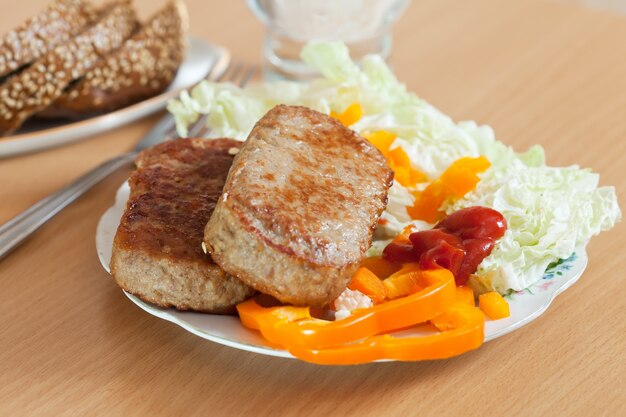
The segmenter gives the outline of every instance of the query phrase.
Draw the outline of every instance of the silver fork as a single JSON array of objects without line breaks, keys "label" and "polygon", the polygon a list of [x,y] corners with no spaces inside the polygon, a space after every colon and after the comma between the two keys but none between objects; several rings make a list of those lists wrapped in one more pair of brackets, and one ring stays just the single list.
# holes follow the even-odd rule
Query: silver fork
[{"label": "silver fork", "polygon": [[[54,216],[102,180],[117,170],[132,163],[140,151],[170,138],[176,138],[174,117],[167,112],[130,152],[116,157],[105,162],[78,178],[63,188],[41,200],[0,227],[0,260]],[[220,74],[215,71],[220,69],[216,63],[204,79],[212,81],[229,81],[242,87],[249,82],[256,71],[255,67],[247,66],[242,63],[229,63],[225,70],[222,65]],[[200,117],[191,127],[187,137],[192,137],[199,133],[206,133],[204,117]]]}]

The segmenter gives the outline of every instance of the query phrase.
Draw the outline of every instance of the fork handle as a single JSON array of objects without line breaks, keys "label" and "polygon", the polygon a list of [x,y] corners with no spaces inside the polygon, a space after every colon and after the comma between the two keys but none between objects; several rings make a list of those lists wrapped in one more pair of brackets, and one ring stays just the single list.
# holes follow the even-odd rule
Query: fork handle
[{"label": "fork handle", "polygon": [[44,198],[0,227],[0,260],[20,244],[41,226],[54,216],[60,211],[116,170],[132,162],[137,153],[131,152],[106,161],[56,192]]}]

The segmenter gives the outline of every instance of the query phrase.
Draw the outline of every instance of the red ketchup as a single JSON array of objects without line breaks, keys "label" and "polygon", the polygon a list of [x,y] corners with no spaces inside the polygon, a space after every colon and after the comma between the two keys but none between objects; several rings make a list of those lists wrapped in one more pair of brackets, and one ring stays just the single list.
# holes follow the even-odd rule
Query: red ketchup
[{"label": "red ketchup", "polygon": [[407,241],[399,241],[390,243],[383,251],[383,257],[392,262],[419,262],[422,268],[429,269],[441,267],[449,270],[453,273],[457,285],[464,285],[471,274],[475,272],[482,260],[491,253],[495,245],[495,241],[504,235],[507,228],[506,219],[497,211],[486,207],[476,206],[456,211],[437,224],[433,229],[412,233]]}]

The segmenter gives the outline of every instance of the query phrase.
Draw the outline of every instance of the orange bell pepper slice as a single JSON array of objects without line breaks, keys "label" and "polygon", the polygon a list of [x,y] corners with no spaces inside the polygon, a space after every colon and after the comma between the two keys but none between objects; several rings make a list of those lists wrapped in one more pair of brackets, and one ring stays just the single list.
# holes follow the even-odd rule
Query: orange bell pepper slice
[{"label": "orange bell pepper slice", "polygon": [[478,308],[460,303],[437,317],[436,326],[442,331],[436,334],[419,337],[404,337],[400,338],[389,335],[374,336],[357,343],[321,349],[312,349],[301,346],[288,346],[289,352],[299,359],[318,364],[335,365],[362,364],[378,360],[388,359],[408,361],[443,359],[455,356],[480,347],[484,339],[484,316]]},{"label": "orange bell pepper slice", "polygon": [[410,167],[411,162],[409,157],[401,147],[397,147],[389,151],[388,156],[388,161],[397,166]]},{"label": "orange bell pepper slice", "polygon": [[381,130],[370,133],[364,133],[363,136],[369,141],[387,158],[389,153],[389,149],[395,140],[397,136],[393,133]]},{"label": "orange bell pepper slice", "polygon": [[340,121],[344,126],[348,127],[360,120],[363,115],[363,109],[359,103],[352,103],[341,113],[337,113],[333,111],[330,112],[330,116]]},{"label": "orange bell pepper slice", "polygon": [[419,285],[420,275],[425,271],[420,268],[419,263],[405,263],[401,269],[393,274],[383,281],[384,286],[387,288],[387,297],[390,299],[394,299],[406,296],[416,291],[416,285]]},{"label": "orange bell pepper slice", "polygon": [[388,151],[387,158],[387,163],[394,172],[394,179],[405,187],[413,187],[421,182],[427,181],[427,176],[422,172],[413,167],[412,167],[410,159],[402,147],[397,147],[392,150]]},{"label": "orange bell pepper slice", "polygon": [[368,296],[376,304],[383,302],[387,297],[387,289],[380,278],[371,271],[364,267],[360,267],[354,275],[348,287],[349,289],[358,291]]},{"label": "orange bell pepper slice", "polygon": [[418,281],[422,289],[409,296],[377,305],[370,308],[355,310],[351,316],[342,320],[329,321],[312,318],[308,307],[275,307],[265,308],[259,305],[253,298],[237,305],[237,309],[242,322],[246,327],[259,330],[268,341],[287,347],[300,346],[312,349],[339,345],[359,340],[371,336],[427,321],[447,310],[455,302],[456,288],[453,275],[446,269],[423,270]]},{"label": "orange bell pepper slice", "polygon": [[430,223],[436,223],[442,215],[439,210],[439,209],[448,196],[442,182],[438,180],[435,180],[422,191],[418,191],[413,193],[415,200],[412,207],[407,207],[407,212],[412,219],[416,219],[423,220]]},{"label": "orange bell pepper slice", "polygon": [[475,306],[475,300],[473,291],[471,287],[467,285],[465,285],[457,287],[457,298],[458,302],[464,303],[473,306]]},{"label": "orange bell pepper slice", "polygon": [[493,291],[479,295],[479,307],[490,319],[495,320],[505,318],[510,316],[510,308],[507,302],[498,292]]},{"label": "orange bell pepper slice", "polygon": [[447,168],[438,179],[430,183],[424,190],[420,191],[414,192],[415,201],[413,206],[407,208],[407,212],[412,219],[417,219],[426,221],[430,223],[434,223],[443,217],[443,213],[439,210],[442,204],[448,199],[457,199],[462,197],[475,188],[479,180],[478,174],[487,170],[491,165],[488,159],[482,156],[476,158],[466,157],[458,159]]},{"label": "orange bell pepper slice", "polygon": [[388,261],[381,256],[376,256],[372,257],[364,258],[361,262],[361,266],[368,269],[378,277],[382,279],[386,278],[396,272],[400,269],[402,265],[398,263]]},{"label": "orange bell pepper slice", "polygon": [[396,134],[382,130],[362,134],[368,140],[385,156],[388,165],[394,173],[394,180],[406,187],[412,187],[421,182],[427,181],[427,176],[422,172],[412,166],[410,158],[405,151],[400,147],[389,150],[396,138]]},{"label": "orange bell pepper slice", "polygon": [[441,175],[440,180],[444,184],[451,195],[457,198],[461,198],[470,191],[474,189],[479,181],[478,173],[486,171],[490,166],[490,162],[484,157],[473,158],[465,157],[457,160]]}]

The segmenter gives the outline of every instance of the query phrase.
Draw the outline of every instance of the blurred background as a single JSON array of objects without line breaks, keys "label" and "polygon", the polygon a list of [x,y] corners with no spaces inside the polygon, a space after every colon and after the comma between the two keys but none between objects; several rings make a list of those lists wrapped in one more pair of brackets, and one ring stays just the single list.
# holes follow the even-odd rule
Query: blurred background
[{"label": "blurred background", "polygon": [[614,11],[626,14],[626,0],[554,0],[566,3],[572,3],[590,7]]}]

